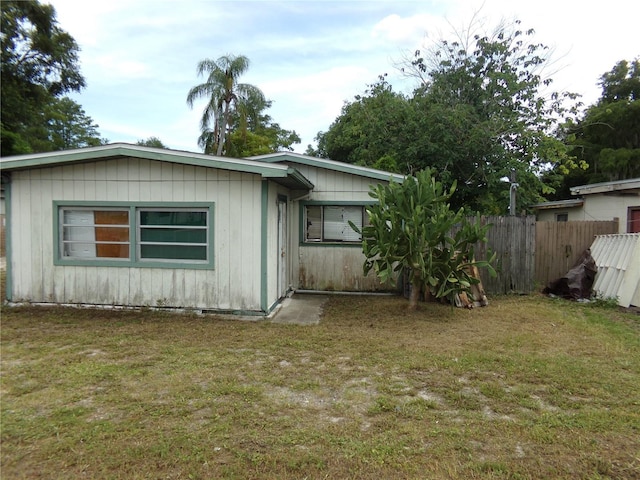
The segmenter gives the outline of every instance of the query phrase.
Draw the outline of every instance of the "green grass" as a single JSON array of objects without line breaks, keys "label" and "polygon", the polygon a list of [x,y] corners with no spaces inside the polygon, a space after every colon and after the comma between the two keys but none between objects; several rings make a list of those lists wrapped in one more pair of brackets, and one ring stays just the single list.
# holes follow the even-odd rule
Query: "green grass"
[{"label": "green grass", "polygon": [[268,479],[331,478],[628,479],[640,477],[640,316],[602,305],[583,305],[536,296],[493,298],[490,307],[470,311],[424,303],[418,312],[407,314],[401,298],[335,297],[330,298],[319,326],[298,326],[150,312],[101,311],[55,308],[3,308],[1,331],[1,478],[95,478],[115,479],[160,478],[264,478]]}]

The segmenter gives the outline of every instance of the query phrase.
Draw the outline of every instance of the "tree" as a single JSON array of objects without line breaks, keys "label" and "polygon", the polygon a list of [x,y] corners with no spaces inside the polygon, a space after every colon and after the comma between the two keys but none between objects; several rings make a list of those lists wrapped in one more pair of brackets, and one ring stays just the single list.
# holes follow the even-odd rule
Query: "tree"
[{"label": "tree", "polygon": [[273,105],[270,100],[262,99],[250,99],[242,104],[232,117],[228,155],[238,157],[244,157],[265,154],[285,150],[293,150],[292,144],[300,143],[300,138],[296,132],[283,129],[278,123],[273,122],[272,117],[264,112]]},{"label": "tree", "polygon": [[165,145],[163,143],[158,137],[152,136],[150,137],[149,137],[145,140],[138,140],[135,145],[144,146],[164,149],[168,149],[169,148]]},{"label": "tree", "polygon": [[595,104],[588,107],[579,121],[566,123],[565,128],[565,135],[572,148],[571,153],[589,168],[573,172],[565,177],[558,178],[555,171],[547,172],[546,181],[560,184],[553,199],[570,198],[570,187],[585,184],[620,180],[640,177],[640,60],[629,62],[624,60],[617,63],[612,70],[602,75],[600,81],[602,96]]},{"label": "tree", "polygon": [[340,115],[332,124],[327,132],[317,134],[318,148],[316,155],[340,161],[379,168],[383,166],[387,169],[396,172],[410,169],[409,165],[398,165],[406,160],[405,149],[414,140],[411,125],[412,110],[409,100],[402,95],[393,91],[392,87],[386,80],[385,76],[380,76],[377,82],[369,87],[362,96],[358,95],[353,102],[344,104]]},{"label": "tree", "polygon": [[[471,267],[487,267],[495,274],[489,261],[476,261],[474,257],[474,244],[486,240],[486,232],[491,225],[481,226],[478,218],[475,223],[468,221],[464,208],[455,211],[451,210],[449,201],[455,190],[455,184],[448,190],[436,179],[432,170],[426,169],[406,178],[402,183],[392,182],[386,185],[379,184],[371,188],[370,196],[378,202],[367,208],[370,224],[360,230],[351,222],[351,227],[362,235],[363,251],[366,257],[363,270],[366,276],[372,269],[383,282],[391,281],[402,269],[407,270],[412,287],[409,305],[410,310],[416,309],[420,293],[424,291],[437,298],[451,300],[456,293],[468,292],[472,284],[476,284],[480,281],[469,273]],[[456,233],[451,233],[455,226]]]},{"label": "tree", "polygon": [[[319,146],[335,160],[372,165],[383,157],[395,159],[401,173],[411,173],[429,167],[438,171],[443,182],[450,184],[455,180],[458,186],[451,199],[452,205],[490,214],[507,212],[509,185],[499,180],[515,169],[520,185],[519,196],[524,203],[536,203],[548,187],[539,180],[539,174],[551,165],[561,165],[565,172],[577,166],[567,151],[567,146],[555,135],[559,123],[574,114],[576,95],[569,93],[545,92],[552,80],[542,78],[541,71],[547,61],[545,45],[529,41],[534,30],[522,31],[518,21],[510,25],[501,25],[491,34],[474,33],[471,26],[468,32],[458,33],[456,41],[440,40],[430,51],[418,51],[404,66],[405,73],[417,79],[420,83],[406,102],[389,88],[369,90],[369,97],[347,105],[329,131],[320,136]],[[382,103],[388,108],[378,108]]]},{"label": "tree", "polygon": [[2,47],[1,64],[2,87],[0,91],[1,111],[1,148],[3,156],[15,154],[51,150],[48,126],[51,116],[51,109],[55,104],[55,99],[69,92],[78,91],[86,85],[78,66],[78,47],[74,39],[58,26],[54,8],[50,5],[44,5],[34,0],[7,0],[2,3],[0,24],[2,33],[0,37]]},{"label": "tree", "polygon": [[93,146],[97,146],[106,143],[106,140],[100,138],[98,130],[98,125],[93,123],[93,119],[89,118],[79,104],[67,97],[54,100],[48,112],[48,128],[50,145],[47,147],[43,146],[43,151],[46,148],[54,151]]},{"label": "tree", "polygon": [[214,152],[219,156],[224,154],[227,148],[226,140],[234,111],[243,115],[250,116],[253,112],[251,105],[264,105],[266,101],[262,92],[256,87],[249,84],[239,83],[238,78],[247,71],[249,66],[249,59],[244,56],[225,55],[216,60],[206,59],[199,62],[197,68],[198,76],[207,75],[205,82],[191,88],[187,96],[187,103],[191,108],[197,99],[204,97],[207,101],[200,124],[202,133],[199,142],[207,154]]}]

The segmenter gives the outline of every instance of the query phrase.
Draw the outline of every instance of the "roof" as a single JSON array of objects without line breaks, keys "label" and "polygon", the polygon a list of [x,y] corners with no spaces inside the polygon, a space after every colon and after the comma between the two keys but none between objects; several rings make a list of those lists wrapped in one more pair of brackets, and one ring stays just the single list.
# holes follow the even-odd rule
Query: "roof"
[{"label": "roof", "polygon": [[608,182],[598,183],[572,187],[570,189],[572,195],[584,195],[601,193],[638,191],[636,193],[640,193],[640,178],[633,178],[635,179],[630,179]]},{"label": "roof", "polygon": [[531,204],[531,208],[539,210],[547,209],[566,208],[573,208],[582,206],[584,202],[582,199],[572,199],[570,200],[565,200],[544,202],[532,205]]},{"label": "roof", "polygon": [[61,151],[13,156],[0,159],[0,168],[4,171],[20,170],[88,162],[98,160],[131,157],[188,165],[251,173],[260,175],[264,178],[270,179],[289,188],[301,190],[313,190],[313,184],[296,169],[288,165],[270,164],[249,159],[240,159],[214,156],[190,152],[142,146],[123,143],[115,143],[101,146]]},{"label": "roof", "polygon": [[631,234],[601,235],[596,237],[590,248],[592,257],[595,261],[597,268],[593,289],[596,293],[605,298],[617,298],[620,306],[627,307],[631,305],[640,306],[640,263],[638,259],[640,255],[640,232]]},{"label": "roof", "polygon": [[249,159],[267,163],[278,163],[287,162],[294,163],[337,171],[379,180],[388,181],[392,179],[399,182],[404,181],[405,176],[389,172],[342,162],[299,154],[291,152],[280,152],[270,154],[248,157]]}]

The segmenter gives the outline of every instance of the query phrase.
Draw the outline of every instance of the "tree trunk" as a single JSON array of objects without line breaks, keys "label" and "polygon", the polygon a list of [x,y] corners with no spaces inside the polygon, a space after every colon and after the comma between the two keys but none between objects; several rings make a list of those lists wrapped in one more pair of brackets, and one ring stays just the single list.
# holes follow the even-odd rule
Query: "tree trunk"
[{"label": "tree trunk", "polygon": [[229,102],[225,102],[225,107],[223,115],[223,119],[220,131],[219,141],[217,151],[217,156],[221,156],[223,149],[226,137],[226,133],[227,127],[229,123]]},{"label": "tree trunk", "polygon": [[415,311],[417,308],[420,294],[423,289],[423,283],[422,279],[417,271],[414,271],[413,278],[411,282],[411,287],[409,300],[408,311]]}]

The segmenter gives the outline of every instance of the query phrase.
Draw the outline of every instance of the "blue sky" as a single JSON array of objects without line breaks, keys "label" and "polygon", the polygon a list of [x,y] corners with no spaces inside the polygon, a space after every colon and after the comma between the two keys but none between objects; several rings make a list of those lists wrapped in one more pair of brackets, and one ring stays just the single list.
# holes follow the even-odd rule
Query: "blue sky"
[{"label": "blue sky", "polygon": [[409,92],[416,83],[402,76],[396,66],[404,56],[468,25],[473,16],[490,31],[503,19],[519,18],[523,27],[536,29],[535,40],[552,48],[552,60],[545,73],[554,79],[554,88],[579,93],[588,105],[599,99],[598,78],[622,59],[632,60],[640,55],[640,35],[636,26],[640,13],[640,2],[611,0],[603,4],[570,0],[507,1],[503,0],[361,1],[289,1],[135,0],[48,0],[56,9],[60,26],[74,37],[81,48],[80,65],[88,87],[73,97],[98,124],[101,135],[111,141],[133,142],[155,135],[171,148],[198,152],[199,120],[204,103],[188,108],[185,98],[190,88],[203,80],[196,75],[196,63],[205,58],[215,59],[224,54],[243,54],[251,60],[250,70],[241,80],[259,86],[274,105],[267,113],[284,128],[297,131],[303,140],[294,150],[303,153],[318,131],[326,131],[339,114],[343,103],[360,94],[384,72],[397,90]]}]

